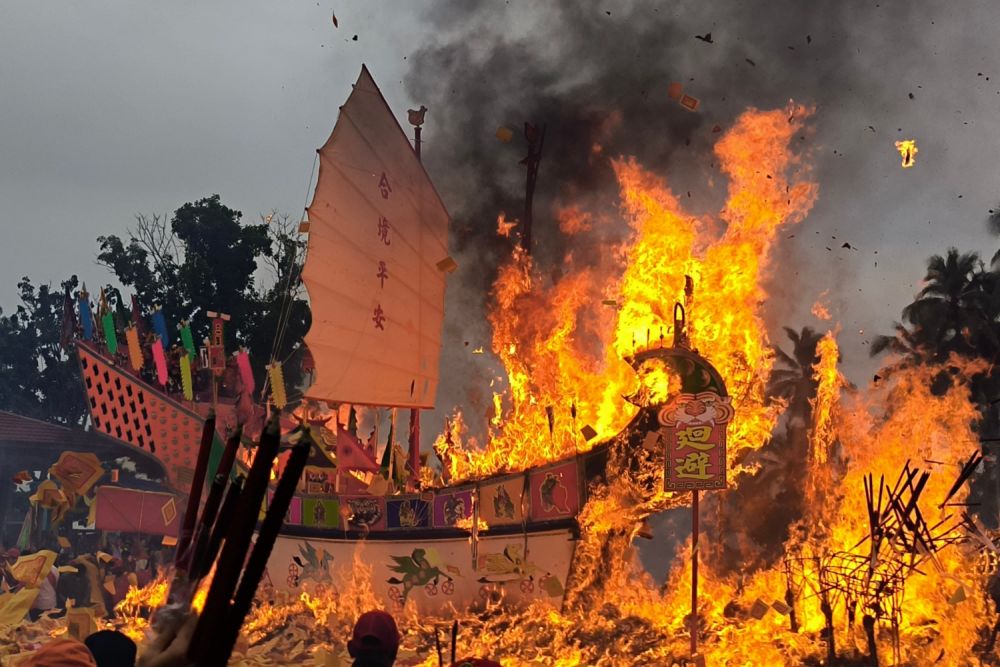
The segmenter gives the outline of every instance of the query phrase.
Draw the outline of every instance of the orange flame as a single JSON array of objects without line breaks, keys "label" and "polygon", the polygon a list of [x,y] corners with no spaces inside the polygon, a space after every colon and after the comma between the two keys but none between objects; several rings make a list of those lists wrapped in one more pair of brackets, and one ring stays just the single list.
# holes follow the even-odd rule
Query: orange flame
[{"label": "orange flame", "polygon": [[[808,180],[808,167],[788,149],[793,139],[801,133],[810,109],[792,105],[782,111],[746,111],[715,147],[723,171],[729,178],[728,199],[717,220],[727,226],[720,238],[716,221],[687,214],[667,185],[631,160],[621,159],[612,162],[620,187],[622,212],[634,235],[617,253],[625,269],[609,288],[606,278],[586,269],[573,272],[551,281],[541,275],[528,255],[516,248],[510,262],[501,268],[494,285],[493,350],[505,367],[507,387],[498,394],[485,448],[455,430],[439,437],[434,449],[448,452],[446,464],[451,480],[474,478],[506,470],[518,470],[578,453],[619,432],[636,411],[620,397],[634,393],[637,380],[633,369],[622,359],[646,348],[670,343],[674,325],[673,306],[683,295],[686,274],[694,277],[698,300],[689,313],[691,342],[718,367],[733,393],[737,416],[731,427],[732,450],[760,447],[768,438],[777,416],[776,407],[765,403],[763,387],[773,360],[759,308],[767,296],[761,285],[779,228],[802,220],[815,201],[817,185]],[[619,306],[614,310],[601,306],[609,301]]]},{"label": "orange flame", "polygon": [[900,154],[902,159],[901,166],[904,168],[912,168],[915,164],[915,157],[918,152],[916,141],[908,138],[908,140],[895,141],[895,147]]}]

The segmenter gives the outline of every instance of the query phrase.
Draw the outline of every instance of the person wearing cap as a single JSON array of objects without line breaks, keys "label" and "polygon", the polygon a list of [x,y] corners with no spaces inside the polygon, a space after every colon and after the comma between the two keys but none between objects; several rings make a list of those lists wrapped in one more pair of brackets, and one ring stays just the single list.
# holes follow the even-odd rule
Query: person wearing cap
[{"label": "person wearing cap", "polygon": [[374,610],[366,612],[360,616],[355,625],[352,636],[348,643],[348,651],[353,660],[352,667],[392,667],[397,656],[400,640],[399,632],[394,619],[391,615],[383,611]]},{"label": "person wearing cap", "polygon": [[59,638],[44,645],[37,651],[23,662],[24,667],[97,667],[93,657],[86,645],[78,640],[67,638]]}]

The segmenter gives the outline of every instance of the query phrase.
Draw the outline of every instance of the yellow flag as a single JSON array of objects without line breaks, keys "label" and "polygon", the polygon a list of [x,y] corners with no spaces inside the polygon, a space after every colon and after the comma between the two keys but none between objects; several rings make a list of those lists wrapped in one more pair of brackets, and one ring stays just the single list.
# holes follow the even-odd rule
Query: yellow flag
[{"label": "yellow flag", "polygon": [[0,595],[0,628],[19,625],[23,622],[39,592],[37,588],[24,588],[14,593],[7,593]]}]

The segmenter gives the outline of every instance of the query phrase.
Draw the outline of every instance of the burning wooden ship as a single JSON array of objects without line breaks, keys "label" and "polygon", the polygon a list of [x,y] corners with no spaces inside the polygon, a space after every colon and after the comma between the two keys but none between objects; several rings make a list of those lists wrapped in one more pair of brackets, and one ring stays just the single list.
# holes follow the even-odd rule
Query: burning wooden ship
[{"label": "burning wooden ship", "polygon": [[[267,578],[274,587],[296,589],[309,581],[335,585],[337,568],[351,568],[357,558],[374,569],[372,579],[388,607],[414,600],[421,610],[468,607],[500,594],[514,602],[542,599],[562,603],[579,530],[578,519],[591,483],[604,477],[610,449],[615,441],[640,450],[646,435],[657,430],[655,409],[642,410],[618,437],[546,464],[430,488],[420,483],[419,410],[435,407],[446,274],[456,267],[447,250],[449,217],[422,164],[367,70],[363,69],[327,143],[318,152],[319,170],[314,195],[299,231],[309,235],[302,278],[311,299],[312,327],[304,340],[316,367],[295,417],[313,420],[321,436],[291,504],[268,566]],[[94,428],[158,458],[172,487],[184,496],[191,488],[203,423],[213,413],[218,435],[207,477],[211,481],[225,440],[239,427],[250,442],[261,432],[266,408],[247,403],[253,378],[243,371],[244,401],[197,395],[191,388],[192,343],[182,330],[181,395],[167,391],[167,332],[162,312],[153,313],[152,354],[157,379],[140,374],[144,361],[135,324],[126,331],[127,348],[85,334],[77,346]],[[410,411],[409,451],[405,454],[389,440],[379,463],[374,444],[362,443],[336,406],[378,406]],[[634,358],[636,367],[654,357],[671,366],[683,379],[685,393],[710,391],[726,396],[719,374],[681,340],[666,348],[662,344]],[[227,360],[223,344],[224,315],[210,313],[214,327],[202,353],[203,365],[220,374],[247,366],[245,355]],[[286,408],[279,364],[271,366],[272,406]],[[245,474],[254,454],[244,446],[237,458],[236,471]],[[713,462],[715,476],[724,478],[725,455]],[[81,318],[91,317],[83,296]]]}]

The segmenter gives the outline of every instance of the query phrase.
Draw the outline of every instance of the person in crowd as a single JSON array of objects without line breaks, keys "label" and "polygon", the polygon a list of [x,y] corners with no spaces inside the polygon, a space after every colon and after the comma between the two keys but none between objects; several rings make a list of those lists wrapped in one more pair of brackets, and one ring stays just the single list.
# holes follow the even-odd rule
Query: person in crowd
[{"label": "person in crowd", "polygon": [[20,556],[20,551],[14,547],[5,551],[0,559],[0,589],[5,589],[10,591],[14,591],[20,588],[21,584],[13,574],[11,568]]},{"label": "person in crowd", "polygon": [[88,582],[89,602],[85,604],[81,602],[78,606],[90,606],[94,611],[95,617],[104,618],[108,612],[104,597],[105,592],[101,584],[102,576],[95,557],[91,553],[74,559],[71,564],[79,569]]},{"label": "person in crowd", "polygon": [[29,616],[33,621],[38,619],[41,614],[56,609],[58,604],[57,589],[60,575],[58,569],[53,565],[46,576],[41,582],[38,587],[39,591],[30,611]]},{"label": "person in crowd", "polygon": [[83,641],[94,657],[97,667],[134,667],[136,663],[137,649],[135,642],[121,632],[110,630],[101,630],[90,635]]},{"label": "person in crowd", "polygon": [[359,617],[353,629],[352,637],[348,642],[348,651],[353,660],[353,667],[391,667],[395,663],[400,641],[400,635],[394,619],[391,615],[383,611],[375,610],[366,612]]},{"label": "person in crowd", "polygon": [[77,640],[68,638],[58,638],[44,645],[23,663],[24,667],[98,667],[93,656],[85,644]]}]

